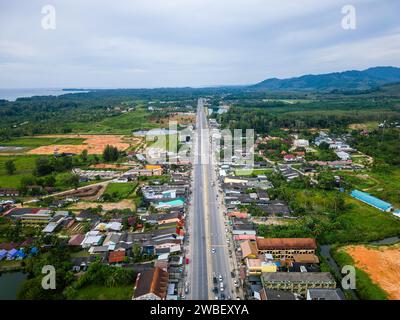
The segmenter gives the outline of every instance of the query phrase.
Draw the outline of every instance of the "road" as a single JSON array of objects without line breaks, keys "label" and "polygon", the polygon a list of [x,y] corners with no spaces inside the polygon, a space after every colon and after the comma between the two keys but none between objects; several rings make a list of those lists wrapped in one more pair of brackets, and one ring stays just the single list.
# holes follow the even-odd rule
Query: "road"
[{"label": "road", "polygon": [[[191,265],[188,271],[189,275],[190,289],[189,299],[221,299],[222,293],[227,297],[235,298],[235,294],[231,277],[232,263],[229,259],[229,255],[227,241],[227,236],[225,229],[224,217],[219,204],[217,185],[213,154],[211,150],[211,144],[209,138],[208,121],[204,111],[202,99],[199,98],[197,114],[195,146],[195,159],[193,169],[193,189],[192,209],[190,212],[189,224]],[[217,276],[221,275],[223,279],[223,291],[221,291],[219,280],[217,285],[213,285],[213,275]],[[214,286],[218,288],[218,292],[213,292]]]},{"label": "road", "polygon": [[205,124],[204,114],[202,113],[203,103],[199,98],[197,116],[196,133],[194,143],[194,153],[192,191],[192,205],[189,214],[189,252],[188,256],[190,260],[190,264],[188,267],[188,278],[190,285],[190,290],[187,298],[194,300],[206,300],[210,298],[210,291],[209,287],[210,283],[210,268],[208,256],[209,256],[207,245],[208,239],[208,233],[207,229],[208,225],[206,218],[206,202],[203,182],[204,178],[204,167],[202,159],[205,156],[202,154],[204,143],[202,135]]}]

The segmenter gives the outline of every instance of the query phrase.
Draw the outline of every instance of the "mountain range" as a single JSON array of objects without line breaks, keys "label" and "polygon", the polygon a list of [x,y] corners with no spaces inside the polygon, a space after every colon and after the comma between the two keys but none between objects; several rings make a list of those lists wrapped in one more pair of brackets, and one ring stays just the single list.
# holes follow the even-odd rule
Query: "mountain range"
[{"label": "mountain range", "polygon": [[270,78],[248,87],[248,89],[255,90],[291,90],[295,91],[300,90],[308,90],[327,91],[338,90],[342,91],[355,90],[366,90],[375,88],[387,84],[400,82],[400,68],[394,67],[386,66],[384,67],[375,67],[360,71],[354,70],[341,72],[337,72],[317,75],[306,75],[286,79]]}]

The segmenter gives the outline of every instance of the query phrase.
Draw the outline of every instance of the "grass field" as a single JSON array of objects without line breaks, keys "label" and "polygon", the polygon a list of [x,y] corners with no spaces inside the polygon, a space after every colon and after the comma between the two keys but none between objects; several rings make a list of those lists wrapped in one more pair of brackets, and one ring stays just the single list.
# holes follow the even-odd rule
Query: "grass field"
[{"label": "grass field", "polygon": [[131,195],[136,188],[137,187],[137,183],[109,183],[103,195],[108,195],[113,199],[116,201],[127,198]]},{"label": "grass field", "polygon": [[83,143],[84,139],[78,138],[66,138],[62,137],[58,138],[38,137],[22,137],[20,138],[15,138],[4,142],[0,142],[0,146],[11,146],[24,147],[29,149],[36,148],[41,146],[54,145],[58,144],[61,145],[78,145]]},{"label": "grass field", "polygon": [[137,110],[123,114],[107,118],[97,123],[72,123],[71,125],[73,132],[79,133],[100,134],[130,134],[136,130],[159,128],[162,125],[149,120],[150,113],[142,109],[137,109]]},{"label": "grass field", "polygon": [[330,244],[338,240],[342,243],[351,242],[368,242],[381,239],[388,237],[400,235],[400,220],[396,218],[390,213],[383,212],[354,199],[349,196],[346,196],[346,203],[347,209],[338,217],[336,223],[340,224],[340,228],[332,232],[326,232],[325,237]]},{"label": "grass field", "polygon": [[90,285],[83,288],[79,289],[74,297],[74,300],[131,300],[133,293],[133,286],[126,286],[110,287],[95,285]]},{"label": "grass field", "polygon": [[235,170],[235,176],[243,176],[260,175],[264,175],[268,173],[270,173],[274,170],[271,168],[267,168],[265,169],[239,169]]},{"label": "grass field", "polygon": [[[0,187],[7,188],[15,188],[19,187],[20,181],[23,176],[31,175],[35,166],[35,162],[38,156],[30,155],[24,155],[22,156],[0,156]],[[13,160],[16,167],[16,172],[12,175],[8,175],[5,168],[5,162],[9,160]]]}]

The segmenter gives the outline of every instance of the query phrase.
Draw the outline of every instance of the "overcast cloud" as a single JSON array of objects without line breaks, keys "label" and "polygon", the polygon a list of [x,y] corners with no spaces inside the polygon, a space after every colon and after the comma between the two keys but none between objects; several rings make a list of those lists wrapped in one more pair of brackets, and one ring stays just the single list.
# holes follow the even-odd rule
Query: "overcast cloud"
[{"label": "overcast cloud", "polygon": [[[215,0],[39,0],[0,0],[0,88],[79,87],[93,88],[98,87],[117,88],[191,86],[246,84],[258,82],[266,78],[295,76],[308,73],[321,73],[351,69],[361,69],[381,65],[400,66],[400,1],[393,0]],[[341,28],[342,5],[353,4],[357,11],[357,30],[345,30]],[[41,26],[43,5],[53,5],[56,10],[56,30],[44,30]]]}]

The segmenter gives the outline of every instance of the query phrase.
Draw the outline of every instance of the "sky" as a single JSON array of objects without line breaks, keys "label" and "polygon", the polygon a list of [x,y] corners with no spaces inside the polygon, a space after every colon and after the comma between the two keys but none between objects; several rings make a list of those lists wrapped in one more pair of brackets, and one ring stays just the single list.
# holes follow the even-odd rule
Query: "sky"
[{"label": "sky", "polygon": [[[385,65],[400,66],[400,1],[396,0],[178,0],[0,0],[0,88],[133,88],[232,85],[251,84],[273,77],[284,78],[296,76],[366,68]],[[349,4],[355,8],[356,22],[355,29],[343,29],[342,24],[342,7]],[[42,20],[48,17],[41,9],[46,5],[51,5],[55,10],[55,29],[42,28]]]}]

